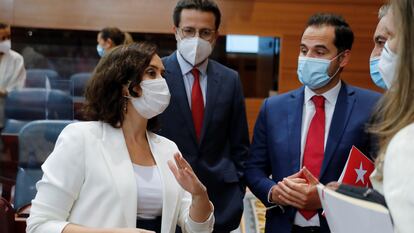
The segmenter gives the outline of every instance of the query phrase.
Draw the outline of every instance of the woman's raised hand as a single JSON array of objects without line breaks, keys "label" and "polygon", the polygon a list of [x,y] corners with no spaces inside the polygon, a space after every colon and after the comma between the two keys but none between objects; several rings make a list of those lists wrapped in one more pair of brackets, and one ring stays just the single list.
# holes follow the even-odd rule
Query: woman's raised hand
[{"label": "woman's raised hand", "polygon": [[170,160],[168,161],[168,165],[175,177],[177,181],[181,186],[183,189],[190,193],[194,196],[201,195],[205,195],[206,191],[206,190],[205,186],[201,183],[195,174],[193,170],[189,164],[183,157],[180,153],[175,153],[174,155],[175,165],[174,162]]}]

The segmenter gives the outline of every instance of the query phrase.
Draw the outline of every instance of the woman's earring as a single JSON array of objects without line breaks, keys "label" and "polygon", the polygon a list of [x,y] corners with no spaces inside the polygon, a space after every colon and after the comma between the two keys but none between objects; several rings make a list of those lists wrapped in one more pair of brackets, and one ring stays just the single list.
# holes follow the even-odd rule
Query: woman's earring
[{"label": "woman's earring", "polygon": [[127,107],[128,99],[126,98],[124,98],[124,104],[123,109],[124,113],[127,113]]}]

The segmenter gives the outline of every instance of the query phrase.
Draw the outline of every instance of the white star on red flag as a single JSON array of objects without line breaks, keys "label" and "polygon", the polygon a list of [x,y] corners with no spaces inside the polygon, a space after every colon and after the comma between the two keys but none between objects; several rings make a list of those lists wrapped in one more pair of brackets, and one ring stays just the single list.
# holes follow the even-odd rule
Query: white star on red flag
[{"label": "white star on red flag", "polygon": [[359,182],[360,181],[364,184],[365,184],[364,177],[364,176],[367,172],[367,170],[364,170],[362,164],[362,163],[361,161],[359,169],[354,169],[357,174],[357,178],[355,182],[355,184]]}]

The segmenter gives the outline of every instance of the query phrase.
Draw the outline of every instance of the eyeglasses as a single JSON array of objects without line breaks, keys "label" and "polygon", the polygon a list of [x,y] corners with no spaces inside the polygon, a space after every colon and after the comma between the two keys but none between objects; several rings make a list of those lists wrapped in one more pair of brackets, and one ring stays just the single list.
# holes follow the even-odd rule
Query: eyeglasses
[{"label": "eyeglasses", "polygon": [[198,30],[194,28],[190,27],[186,27],[182,28],[179,28],[184,38],[192,38],[196,36],[196,35],[198,31],[198,36],[203,39],[209,41],[214,37],[216,31],[215,30],[207,29],[206,28]]}]

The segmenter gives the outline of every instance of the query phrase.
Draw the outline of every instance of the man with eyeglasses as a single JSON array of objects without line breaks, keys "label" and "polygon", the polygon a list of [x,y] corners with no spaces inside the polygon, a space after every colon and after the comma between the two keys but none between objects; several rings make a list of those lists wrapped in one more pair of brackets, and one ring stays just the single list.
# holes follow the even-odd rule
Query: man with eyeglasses
[{"label": "man with eyeglasses", "polygon": [[216,3],[211,0],[180,0],[175,7],[173,15],[174,24],[173,28],[177,42],[177,51],[162,60],[166,69],[165,78],[169,86],[171,97],[170,106],[159,116],[161,125],[160,134],[174,141],[178,146],[183,155],[190,163],[199,178],[207,188],[210,199],[214,205],[215,225],[214,232],[230,232],[239,226],[243,208],[243,200],[245,192],[243,169],[248,153],[249,140],[243,93],[238,73],[209,58],[218,37],[218,31],[221,19],[221,13]]}]

